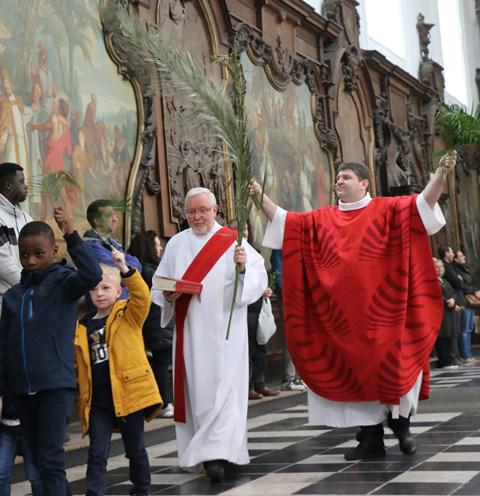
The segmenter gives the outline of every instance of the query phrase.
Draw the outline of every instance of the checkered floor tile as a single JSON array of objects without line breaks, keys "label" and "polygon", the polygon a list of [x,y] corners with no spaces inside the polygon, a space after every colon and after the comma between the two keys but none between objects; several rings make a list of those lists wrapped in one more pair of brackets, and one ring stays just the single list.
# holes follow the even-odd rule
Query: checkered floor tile
[{"label": "checkered floor tile", "polygon": [[[275,410],[275,400],[271,412],[248,419],[251,462],[248,466],[232,466],[222,484],[212,485],[204,475],[184,472],[177,467],[175,440],[149,447],[152,476],[151,495],[239,495],[252,496],[315,495],[480,495],[480,408],[472,412],[447,412],[421,413],[412,418],[412,432],[416,435],[418,450],[413,456],[406,456],[401,453],[396,440],[387,428],[385,439],[387,454],[386,458],[369,461],[346,462],[343,457],[345,450],[354,445],[355,429],[333,429],[308,424],[306,404]],[[480,385],[480,367],[471,367],[450,371],[433,370],[433,389]],[[110,457],[108,473],[108,495],[129,495],[128,468],[127,461],[123,455]],[[74,495],[85,494],[85,464],[68,469],[68,475]],[[28,485],[20,483],[13,486],[12,496],[27,494]],[[298,395],[299,401],[305,401],[305,395]],[[472,394],[478,395],[478,390],[472,389]]]}]

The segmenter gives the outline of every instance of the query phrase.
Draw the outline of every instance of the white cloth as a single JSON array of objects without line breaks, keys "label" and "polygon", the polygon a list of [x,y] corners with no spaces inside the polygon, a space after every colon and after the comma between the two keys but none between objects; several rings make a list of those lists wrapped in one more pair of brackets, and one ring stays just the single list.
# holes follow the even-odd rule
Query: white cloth
[{"label": "white cloth", "polygon": [[[418,406],[418,401],[423,373],[421,372],[411,390],[402,397],[399,405],[383,405],[379,401],[359,402],[342,402],[332,401],[320,396],[308,389],[308,395],[309,423],[317,425],[325,425],[333,427],[345,427],[374,425],[384,421],[388,412],[392,410],[392,416],[397,419],[399,415],[406,417],[410,414],[415,414]],[[434,209],[430,208],[421,192],[417,197],[416,203],[418,211],[426,230],[429,235],[436,234],[445,224],[445,219],[437,203]],[[272,221],[267,224],[263,245],[273,249],[282,249],[287,211],[277,207]],[[339,202],[339,208],[342,212],[366,207],[373,198],[368,194],[358,202],[348,203]]]},{"label": "white cloth", "polygon": [[[192,297],[185,320],[184,333],[184,352],[186,383],[186,423],[176,423],[176,432],[179,466],[194,469],[202,462],[215,459],[224,459],[236,464],[245,464],[249,462],[247,443],[248,374],[248,351],[247,306],[260,298],[267,286],[268,282],[263,258],[248,243],[244,242],[247,258],[245,274],[241,276],[229,338],[225,340],[233,293],[235,273],[233,258],[235,243],[223,255],[204,279],[201,295]],[[167,245],[156,275],[181,278],[197,253],[221,226],[216,223],[213,230],[205,236],[196,236],[190,228],[172,237]],[[167,324],[174,314],[174,305],[165,300],[163,292],[152,290],[152,301],[162,306],[162,325]]]},{"label": "white cloth", "polygon": [[19,205],[13,205],[7,198],[0,194],[0,310],[4,293],[11,287],[19,282],[22,268],[19,257],[18,242],[18,236],[20,231],[25,224],[32,221],[31,217],[21,209]]}]

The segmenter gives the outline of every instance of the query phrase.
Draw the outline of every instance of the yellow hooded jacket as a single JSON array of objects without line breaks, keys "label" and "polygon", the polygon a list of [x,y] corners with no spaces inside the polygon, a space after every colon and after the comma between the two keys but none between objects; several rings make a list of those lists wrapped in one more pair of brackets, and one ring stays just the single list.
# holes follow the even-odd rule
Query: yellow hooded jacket
[{"label": "yellow hooded jacket", "polygon": [[[117,417],[123,417],[151,406],[152,411],[147,420],[153,419],[163,405],[154,376],[146,355],[142,333],[142,328],[149,311],[151,302],[149,289],[139,272],[135,270],[133,274],[122,279],[129,292],[129,300],[118,300],[114,305],[107,319],[106,326],[106,339],[109,351],[109,367],[115,413]],[[83,435],[87,434],[89,427],[89,420],[92,398],[92,374],[90,356],[86,326],[78,322],[75,337],[75,351],[77,378],[79,389],[79,412]]]}]

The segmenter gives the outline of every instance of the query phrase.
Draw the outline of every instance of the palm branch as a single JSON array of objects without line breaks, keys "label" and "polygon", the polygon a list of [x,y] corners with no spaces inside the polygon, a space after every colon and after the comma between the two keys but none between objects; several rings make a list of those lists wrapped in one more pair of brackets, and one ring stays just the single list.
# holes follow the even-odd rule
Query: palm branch
[{"label": "palm branch", "polygon": [[448,149],[455,149],[464,145],[475,144],[480,144],[480,104],[476,110],[470,113],[466,112],[461,106],[453,104],[454,105],[442,105],[437,111],[435,117],[436,126],[441,137]]},{"label": "palm branch", "polygon": [[77,181],[74,178],[70,172],[66,171],[59,171],[46,175],[33,177],[29,184],[31,191],[44,195],[49,199],[53,206],[57,205],[66,186],[70,187],[79,191],[81,191],[81,187]]},{"label": "palm branch", "polygon": [[[143,21],[137,16],[129,13],[128,9],[111,0],[101,7],[100,16],[106,32],[112,35],[116,48],[147,94],[161,90],[164,96],[170,94],[185,96],[192,104],[188,121],[195,127],[205,126],[214,136],[225,144],[230,159],[235,165],[235,204],[238,226],[237,244],[241,244],[245,225],[252,207],[249,194],[250,184],[253,178],[251,166],[252,152],[247,114],[244,101],[245,93],[245,81],[238,53],[234,51],[229,56],[217,57],[216,62],[223,64],[229,73],[233,100],[229,97],[226,85],[215,85],[207,80],[197,64],[189,53],[161,38],[160,33],[152,27],[147,28]],[[232,302],[226,335],[228,339],[239,282],[239,269],[237,265]]]}]

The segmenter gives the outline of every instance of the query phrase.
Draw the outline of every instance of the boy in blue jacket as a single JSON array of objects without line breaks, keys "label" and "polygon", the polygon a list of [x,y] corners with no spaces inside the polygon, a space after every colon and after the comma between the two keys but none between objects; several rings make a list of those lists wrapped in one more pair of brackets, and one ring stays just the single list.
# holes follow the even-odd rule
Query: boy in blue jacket
[{"label": "boy in blue jacket", "polygon": [[20,282],[5,293],[0,324],[0,388],[16,397],[22,427],[32,450],[33,458],[38,467],[45,495],[61,496],[70,494],[65,470],[64,437],[75,394],[76,382],[74,366],[74,341],[77,313],[78,300],[98,284],[102,277],[101,271],[90,248],[83,242],[73,227],[72,222],[60,207],[54,209],[54,218],[64,234],[68,251],[78,270],[66,265],[65,261],[54,263],[58,249],[53,232],[47,223],[36,221],[26,224],[20,232],[18,241],[20,261],[23,268]]}]

